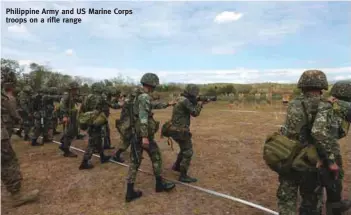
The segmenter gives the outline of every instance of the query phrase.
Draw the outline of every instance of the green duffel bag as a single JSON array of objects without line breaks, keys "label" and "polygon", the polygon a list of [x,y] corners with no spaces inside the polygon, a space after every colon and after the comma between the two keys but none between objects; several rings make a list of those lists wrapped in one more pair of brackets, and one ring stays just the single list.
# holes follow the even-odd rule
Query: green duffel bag
[{"label": "green duffel bag", "polygon": [[293,161],[296,156],[302,149],[302,145],[297,141],[292,140],[278,132],[274,132],[274,133],[266,138],[265,143],[263,149],[263,158],[270,169],[280,174],[284,174],[291,171]]},{"label": "green duffel bag", "polygon": [[319,157],[315,146],[313,145],[309,145],[305,147],[298,153],[292,164],[292,168],[297,171],[305,171],[314,170],[316,167],[318,160],[319,162]]}]

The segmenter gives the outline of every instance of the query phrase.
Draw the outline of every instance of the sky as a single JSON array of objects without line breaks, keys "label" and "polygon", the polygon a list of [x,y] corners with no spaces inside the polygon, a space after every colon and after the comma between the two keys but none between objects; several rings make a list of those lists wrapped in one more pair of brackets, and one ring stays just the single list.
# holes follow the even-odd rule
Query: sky
[{"label": "sky", "polygon": [[[66,74],[91,78],[96,80],[113,78],[122,75],[138,81],[145,72],[152,72],[159,75],[161,83],[177,82],[188,83],[249,83],[268,82],[295,83],[305,69],[320,69],[326,73],[329,81],[333,81],[351,78],[351,2],[201,2],[197,1],[191,2],[98,2],[60,1],[20,2],[2,1],[1,6],[1,57],[18,60],[25,68],[32,62],[48,65],[56,71]],[[38,9],[60,10],[58,17],[61,23],[6,23],[6,18],[48,18],[55,15],[44,14],[23,16],[6,14],[7,8]],[[80,14],[76,13],[78,8],[110,9],[112,14]],[[78,24],[62,23],[63,18],[81,18],[82,22]],[[120,10],[132,10],[132,14],[113,14],[116,7]],[[74,8],[74,14],[63,15],[60,11]]]}]

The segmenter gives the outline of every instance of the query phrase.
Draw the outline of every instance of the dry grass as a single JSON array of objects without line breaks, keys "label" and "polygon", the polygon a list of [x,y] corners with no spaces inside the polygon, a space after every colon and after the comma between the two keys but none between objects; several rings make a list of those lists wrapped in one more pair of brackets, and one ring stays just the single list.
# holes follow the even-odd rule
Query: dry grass
[{"label": "dry grass", "polygon": [[[82,153],[77,159],[65,158],[61,156],[56,144],[48,144],[40,148],[34,148],[18,140],[14,140],[13,144],[21,163],[21,168],[24,178],[24,189],[41,188],[40,202],[13,209],[6,206],[8,200],[6,191],[2,188],[2,214],[20,215],[24,214],[31,215],[39,214],[52,215],[64,214],[81,215],[130,215],[153,214],[158,215],[219,214],[263,214],[261,211],[227,200],[213,196],[179,185],[170,193],[154,193],[154,178],[143,173],[138,174],[136,187],[141,189],[145,195],[140,199],[128,204],[124,202],[124,198],[126,187],[125,179],[127,174],[127,168],[112,163],[100,165],[97,159],[93,159],[94,169],[87,171],[79,171],[78,167],[82,159]],[[258,110],[254,107],[242,107],[255,111],[264,111],[255,113],[245,112],[239,112],[229,109],[228,104],[218,104],[209,104],[203,111],[201,116],[192,120],[193,141],[195,154],[190,169],[190,175],[196,176],[199,180],[196,185],[211,189],[251,201],[276,210],[276,203],[277,175],[270,171],[263,162],[261,152],[264,139],[267,134],[277,129],[274,125],[282,124],[284,118],[284,114],[276,114],[272,111],[285,111],[281,108],[262,107]],[[165,139],[161,140],[158,138],[163,157],[164,173],[167,177],[176,179],[178,175],[169,169],[176,158],[178,148],[175,143],[175,152],[168,146]],[[350,170],[348,166],[351,162],[350,156],[346,156],[351,150],[345,143],[350,141],[350,137],[342,141],[346,172],[345,181],[345,191],[351,184]],[[155,118],[163,123],[170,118],[171,109],[155,111]],[[148,171],[152,169],[146,153],[141,168]],[[119,144],[119,135],[114,131],[111,137],[115,146]],[[87,143],[83,141],[75,141],[73,145],[80,148],[85,149]],[[115,111],[110,120],[111,129],[115,131],[113,119],[119,115],[119,111]],[[237,122],[248,122],[254,124],[241,124]],[[128,158],[127,153],[123,157]]]}]

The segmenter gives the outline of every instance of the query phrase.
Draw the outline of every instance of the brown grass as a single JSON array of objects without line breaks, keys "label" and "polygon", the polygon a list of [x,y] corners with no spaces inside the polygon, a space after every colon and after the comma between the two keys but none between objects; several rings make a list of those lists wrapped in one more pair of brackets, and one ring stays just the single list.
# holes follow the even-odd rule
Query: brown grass
[{"label": "brown grass", "polygon": [[[21,163],[21,168],[24,178],[23,189],[27,190],[40,187],[41,193],[39,202],[13,209],[7,206],[8,195],[2,186],[2,214],[20,215],[24,214],[29,215],[35,214],[56,215],[60,214],[71,215],[137,215],[141,214],[170,215],[207,214],[211,215],[242,214],[265,214],[260,211],[235,202],[217,197],[179,185],[170,193],[155,193],[153,176],[138,172],[136,187],[143,191],[143,197],[134,202],[128,204],[124,202],[126,187],[125,179],[127,174],[127,168],[112,163],[100,165],[97,159],[93,159],[94,169],[87,171],[79,171],[78,167],[82,159],[81,152],[77,159],[65,158],[61,156],[56,144],[49,144],[39,148],[32,147],[17,139],[13,144]],[[262,159],[262,146],[265,136],[279,128],[272,126],[281,124],[285,116],[281,114],[276,114],[272,111],[284,111],[283,107],[272,108],[268,106],[264,108],[244,107],[255,111],[264,111],[255,113],[234,111],[238,108],[229,109],[228,104],[210,104],[206,107],[198,118],[193,118],[192,122],[193,142],[195,151],[190,170],[191,176],[196,176],[199,180],[196,185],[257,203],[274,210],[277,210],[276,203],[277,175],[267,168]],[[158,142],[162,151],[164,170],[164,175],[170,178],[177,179],[178,175],[170,170],[178,151],[178,146],[174,144],[175,152],[157,135]],[[346,172],[345,181],[345,191],[351,184],[350,170],[348,166],[351,162],[350,156],[345,156],[351,151],[346,143],[351,141],[349,136],[341,142],[343,151]],[[118,110],[112,114],[110,122],[112,133],[113,145],[117,146],[120,138],[114,128],[114,118],[120,115]],[[155,118],[163,123],[170,118],[171,109],[155,111]],[[141,168],[148,171],[152,170],[149,159],[145,153]],[[74,141],[73,145],[85,150],[86,141]],[[248,122],[254,124],[241,124],[237,122]],[[128,158],[128,154],[124,154],[124,158]]]}]

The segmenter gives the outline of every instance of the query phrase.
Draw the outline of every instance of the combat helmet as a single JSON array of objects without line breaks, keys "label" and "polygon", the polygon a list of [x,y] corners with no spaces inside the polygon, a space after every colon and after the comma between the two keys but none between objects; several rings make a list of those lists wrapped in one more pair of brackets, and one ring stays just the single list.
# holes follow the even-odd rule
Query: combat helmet
[{"label": "combat helmet", "polygon": [[68,85],[68,89],[70,90],[75,89],[79,89],[79,84],[75,81],[71,81]]},{"label": "combat helmet", "polygon": [[351,102],[351,80],[342,80],[344,81],[339,81],[334,84],[331,90],[330,94],[335,97],[341,100],[345,100],[346,101]]},{"label": "combat helmet", "polygon": [[325,73],[319,70],[306,70],[301,76],[298,82],[298,88],[301,89],[311,88],[324,90],[328,90],[328,82]]},{"label": "combat helmet", "polygon": [[16,75],[10,68],[5,66],[1,66],[1,83],[2,87],[6,88],[13,87],[16,83],[17,80]]},{"label": "combat helmet", "polygon": [[32,90],[31,86],[27,85],[28,86],[24,86],[23,91],[28,94],[32,93],[33,92],[33,88]]},{"label": "combat helmet", "polygon": [[153,87],[157,87],[155,86],[159,85],[159,79],[157,75],[153,73],[145,73],[142,77],[140,83],[144,85],[147,85]]},{"label": "combat helmet", "polygon": [[200,91],[198,86],[194,84],[188,84],[185,89],[184,92],[186,94],[190,96],[196,97],[197,95],[198,97],[199,91]]},{"label": "combat helmet", "polygon": [[103,92],[103,88],[101,84],[102,83],[93,83],[91,87],[91,88],[94,93],[102,93]]}]

